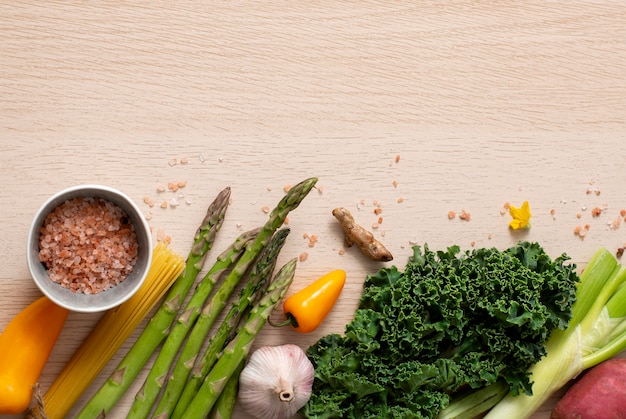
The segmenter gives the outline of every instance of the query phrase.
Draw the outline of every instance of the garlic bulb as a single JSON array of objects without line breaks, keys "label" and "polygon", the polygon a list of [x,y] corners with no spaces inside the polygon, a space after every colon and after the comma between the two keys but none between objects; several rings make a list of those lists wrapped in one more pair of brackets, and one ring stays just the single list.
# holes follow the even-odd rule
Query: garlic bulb
[{"label": "garlic bulb", "polygon": [[247,364],[241,372],[239,382],[239,402],[246,411],[257,418],[287,419],[292,417],[298,410],[306,404],[310,397],[314,376],[314,369],[306,354],[299,346],[292,344],[284,344],[286,345],[261,347],[252,353]]}]

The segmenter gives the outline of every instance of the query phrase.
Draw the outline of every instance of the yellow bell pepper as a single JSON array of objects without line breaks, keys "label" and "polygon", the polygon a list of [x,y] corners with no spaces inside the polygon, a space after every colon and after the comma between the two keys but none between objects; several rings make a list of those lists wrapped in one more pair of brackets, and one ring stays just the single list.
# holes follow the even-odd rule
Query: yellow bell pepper
[{"label": "yellow bell pepper", "polygon": [[308,333],[314,331],[322,322],[330,312],[334,306],[344,286],[346,278],[346,272],[342,270],[334,270],[323,276],[303,289],[287,298],[283,305],[283,310],[289,322],[297,332]]},{"label": "yellow bell pepper", "polygon": [[30,404],[33,392],[32,387],[37,381],[64,326],[69,311],[59,306],[46,297],[40,297],[15,316],[0,335],[0,414],[19,414],[25,411]]}]

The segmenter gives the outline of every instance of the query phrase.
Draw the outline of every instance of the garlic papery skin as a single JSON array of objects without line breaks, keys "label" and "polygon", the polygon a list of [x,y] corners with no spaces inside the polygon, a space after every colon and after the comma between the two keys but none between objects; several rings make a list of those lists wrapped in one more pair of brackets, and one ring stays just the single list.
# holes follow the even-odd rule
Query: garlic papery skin
[{"label": "garlic papery skin", "polygon": [[268,346],[262,347],[253,352],[240,375],[238,396],[240,405],[250,414],[259,419],[289,419],[308,402],[311,394],[314,377],[314,368],[306,354],[299,346],[291,344],[276,346]]}]

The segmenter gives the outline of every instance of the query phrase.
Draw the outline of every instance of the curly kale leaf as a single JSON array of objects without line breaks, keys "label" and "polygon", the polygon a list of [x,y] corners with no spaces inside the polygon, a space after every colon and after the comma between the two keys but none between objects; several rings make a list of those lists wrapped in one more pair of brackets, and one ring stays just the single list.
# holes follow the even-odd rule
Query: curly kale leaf
[{"label": "curly kale leaf", "polygon": [[415,246],[403,273],[392,266],[367,276],[358,309],[342,336],[336,334],[325,336],[309,349],[308,354],[316,370],[312,398],[302,411],[308,418],[354,418],[381,417],[404,418],[435,418],[457,392],[485,387],[503,379],[514,393],[532,393],[532,386],[527,373],[527,368],[546,354],[545,343],[552,330],[565,328],[570,318],[578,279],[574,264],[567,264],[569,258],[564,254],[552,260],[537,243],[522,242],[502,252],[494,248],[484,248],[461,252],[458,246],[435,252]]}]

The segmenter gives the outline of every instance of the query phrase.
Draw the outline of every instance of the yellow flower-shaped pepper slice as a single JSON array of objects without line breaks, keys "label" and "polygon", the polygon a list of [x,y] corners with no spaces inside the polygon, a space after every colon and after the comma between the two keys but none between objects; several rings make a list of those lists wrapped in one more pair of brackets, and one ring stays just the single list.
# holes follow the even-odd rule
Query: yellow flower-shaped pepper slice
[{"label": "yellow flower-shaped pepper slice", "polygon": [[530,222],[531,214],[528,202],[525,200],[520,208],[515,207],[511,205],[509,208],[509,212],[513,219],[511,221],[509,225],[513,230],[516,230],[530,227]]}]

